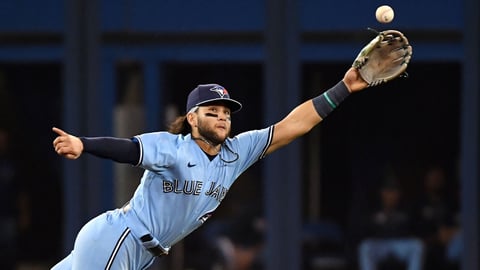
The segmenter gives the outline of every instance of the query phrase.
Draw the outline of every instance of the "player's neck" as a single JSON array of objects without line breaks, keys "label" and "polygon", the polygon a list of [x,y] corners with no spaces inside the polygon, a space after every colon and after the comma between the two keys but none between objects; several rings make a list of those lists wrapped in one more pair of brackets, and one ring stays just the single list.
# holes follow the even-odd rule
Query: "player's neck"
[{"label": "player's neck", "polygon": [[192,138],[203,151],[209,155],[213,156],[217,155],[220,151],[221,145],[219,144],[215,145],[211,142],[204,138],[200,136],[194,136],[192,133]]}]

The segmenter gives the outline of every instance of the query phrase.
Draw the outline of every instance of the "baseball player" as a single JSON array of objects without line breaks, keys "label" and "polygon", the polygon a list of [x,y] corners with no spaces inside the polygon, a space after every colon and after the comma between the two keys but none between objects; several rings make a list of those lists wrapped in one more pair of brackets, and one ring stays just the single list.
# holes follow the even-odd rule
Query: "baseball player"
[{"label": "baseball player", "polygon": [[72,252],[51,269],[57,270],[66,269],[147,269],[153,262],[155,258],[167,255],[171,247],[200,226],[211,216],[224,198],[234,181],[248,168],[257,161],[308,132],[331,112],[351,93],[367,88],[368,84],[362,78],[356,68],[350,68],[340,82],[322,94],[299,105],[278,123],[263,129],[247,131],[233,137],[229,137],[231,129],[231,114],[240,110],[242,106],[240,102],[232,99],[225,88],[216,84],[198,85],[188,96],[185,114],[174,121],[168,131],[141,134],[132,138],[96,137],[76,137],[54,126],[53,131],[58,135],[52,143],[58,154],[69,159],[77,159],[85,152],[98,157],[141,167],[145,170],[141,181],[129,203],[121,208],[105,212],[89,221],[78,233]]}]

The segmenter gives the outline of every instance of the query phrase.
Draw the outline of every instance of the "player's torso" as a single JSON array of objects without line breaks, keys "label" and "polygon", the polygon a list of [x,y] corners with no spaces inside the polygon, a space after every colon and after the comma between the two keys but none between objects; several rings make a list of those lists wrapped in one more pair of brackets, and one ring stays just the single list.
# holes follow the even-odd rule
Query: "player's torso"
[{"label": "player's torso", "polygon": [[[212,160],[198,147],[190,143],[185,143],[178,148],[175,162],[171,166],[160,172],[146,171],[131,203],[137,213],[162,244],[172,245],[202,224],[209,218],[225,197],[233,182],[238,176],[238,169],[235,162],[227,163],[218,155]],[[230,153],[226,152],[221,156],[229,158]]]}]

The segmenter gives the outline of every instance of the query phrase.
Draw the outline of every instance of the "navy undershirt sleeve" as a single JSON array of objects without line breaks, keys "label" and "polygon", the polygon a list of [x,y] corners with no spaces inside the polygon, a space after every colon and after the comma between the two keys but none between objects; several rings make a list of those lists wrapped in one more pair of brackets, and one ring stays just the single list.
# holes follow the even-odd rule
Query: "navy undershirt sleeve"
[{"label": "navy undershirt sleeve", "polygon": [[135,165],[137,165],[140,158],[140,147],[138,142],[136,139],[132,139],[109,137],[80,137],[84,147],[83,152],[85,152],[101,158],[111,159],[112,160],[121,163],[125,163]]}]

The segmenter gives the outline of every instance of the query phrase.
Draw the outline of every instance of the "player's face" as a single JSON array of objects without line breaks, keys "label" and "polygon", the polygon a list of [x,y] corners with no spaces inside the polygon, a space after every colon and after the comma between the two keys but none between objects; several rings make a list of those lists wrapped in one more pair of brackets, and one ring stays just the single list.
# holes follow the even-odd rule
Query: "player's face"
[{"label": "player's face", "polygon": [[219,144],[223,143],[230,133],[231,129],[231,113],[229,108],[222,105],[209,105],[207,106],[201,106],[197,112],[198,118],[198,133],[203,137],[211,142],[215,144]]}]

